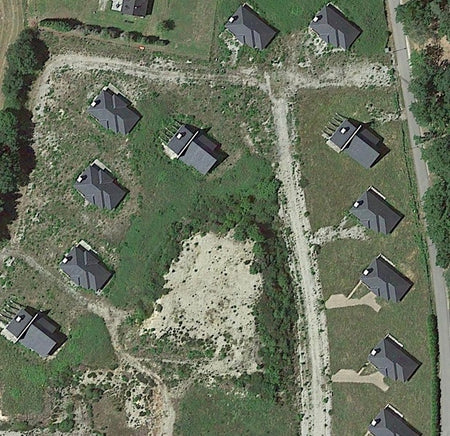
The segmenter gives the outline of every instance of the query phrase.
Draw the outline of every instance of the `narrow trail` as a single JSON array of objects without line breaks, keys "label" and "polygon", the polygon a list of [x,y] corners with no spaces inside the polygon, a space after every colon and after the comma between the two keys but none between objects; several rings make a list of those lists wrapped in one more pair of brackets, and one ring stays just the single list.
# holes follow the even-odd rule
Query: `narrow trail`
[{"label": "narrow trail", "polygon": [[[301,389],[300,399],[304,415],[301,424],[301,434],[311,436],[325,436],[331,434],[331,385],[327,378],[329,367],[329,347],[325,312],[320,307],[319,302],[322,298],[321,288],[316,260],[310,250],[307,234],[311,231],[309,219],[304,215],[307,210],[305,196],[299,182],[301,177],[298,166],[293,157],[288,124],[288,102],[283,98],[276,98],[272,93],[269,85],[269,95],[271,99],[275,126],[278,138],[278,148],[279,162],[278,177],[282,183],[282,190],[286,198],[286,205],[282,207],[281,215],[292,231],[291,252],[291,267],[300,283],[297,287],[297,299],[299,308],[299,318],[297,330],[299,351],[298,349],[299,364],[301,372],[299,385]],[[307,338],[308,348],[305,353],[301,348],[306,345],[301,333],[303,327],[307,327]],[[306,326],[303,320],[303,314],[306,319]]]},{"label": "narrow trail", "polygon": [[77,300],[77,302],[91,312],[103,318],[111,338],[111,342],[121,366],[129,365],[139,372],[149,376],[155,383],[158,386],[161,405],[161,415],[159,419],[160,424],[158,434],[162,436],[172,436],[175,420],[175,411],[167,387],[159,375],[146,366],[142,364],[141,360],[133,356],[126,352],[121,343],[119,330],[121,325],[130,314],[115,307],[103,300],[93,299],[87,298],[73,287],[65,282],[62,278],[37,262],[33,257],[16,248],[5,248],[0,251],[0,264],[9,257],[19,258],[25,262],[31,267],[40,273],[49,278],[63,290]]}]

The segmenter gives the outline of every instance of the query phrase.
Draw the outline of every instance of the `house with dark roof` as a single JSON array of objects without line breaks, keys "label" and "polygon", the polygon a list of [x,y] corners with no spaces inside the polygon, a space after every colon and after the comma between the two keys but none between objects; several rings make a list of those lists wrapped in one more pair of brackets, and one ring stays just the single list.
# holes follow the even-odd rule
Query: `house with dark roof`
[{"label": "house with dark roof", "polygon": [[111,278],[113,274],[106,267],[101,261],[96,253],[86,244],[82,242],[81,243],[73,247],[60,263],[60,269],[77,285],[87,289],[91,289],[95,291],[101,290]]},{"label": "house with dark roof", "polygon": [[6,326],[4,335],[15,343],[20,343],[29,349],[36,352],[42,357],[46,357],[52,354],[66,341],[67,337],[60,330],[60,326],[45,313],[28,306],[24,308],[21,308]]},{"label": "house with dark roof", "polygon": [[349,49],[361,33],[361,29],[345,17],[343,13],[330,3],[328,3],[324,8],[319,11],[310,23],[310,27],[321,39],[337,48]]},{"label": "house with dark roof", "polygon": [[110,85],[103,88],[101,92],[93,101],[88,109],[88,113],[96,119],[104,127],[111,130],[116,133],[128,134],[132,130],[142,116],[131,106],[131,102],[128,100]]},{"label": "house with dark roof", "polygon": [[208,138],[203,130],[188,124],[185,124],[180,126],[176,133],[171,138],[165,148],[166,153],[173,159],[177,159],[194,168],[202,174],[206,174],[218,163],[220,145]]},{"label": "house with dark roof", "polygon": [[403,345],[390,335],[387,335],[384,339],[373,348],[368,357],[369,362],[376,367],[381,374],[394,380],[405,382],[409,380],[421,365],[422,364],[403,348]]},{"label": "house with dark roof", "polygon": [[140,17],[144,17],[151,13],[151,8],[154,0],[148,1],[150,0],[113,0],[111,10],[118,11],[126,15],[131,15]]},{"label": "house with dark roof", "polygon": [[360,222],[361,224],[370,229],[380,233],[387,234],[391,233],[404,217],[402,214],[395,209],[386,201],[384,196],[373,187],[369,187],[354,203],[350,211]]},{"label": "house with dark roof", "polygon": [[126,195],[127,191],[118,184],[117,180],[105,166],[100,161],[96,160],[79,175],[74,186],[77,191],[90,203],[102,208],[111,210],[117,207],[118,205]]},{"label": "house with dark roof", "polygon": [[331,134],[328,138],[327,144],[336,151],[343,152],[352,158],[365,168],[371,168],[380,160],[385,153],[387,148],[382,144],[382,138],[371,129],[364,124],[352,119],[341,119],[338,125],[336,121],[327,128],[331,130]]},{"label": "house with dark roof", "polygon": [[413,285],[413,283],[399,272],[390,261],[380,254],[377,258],[375,258],[367,268],[362,272],[360,279],[374,294],[388,301],[398,302],[401,301]]},{"label": "house with dark roof", "polygon": [[261,50],[267,47],[277,33],[277,31],[264,21],[251,7],[246,4],[240,6],[237,10],[229,19],[225,26],[241,43]]},{"label": "house with dark roof", "polygon": [[390,405],[388,404],[371,422],[367,430],[374,436],[421,436],[422,434],[416,430],[406,421],[401,413]]}]

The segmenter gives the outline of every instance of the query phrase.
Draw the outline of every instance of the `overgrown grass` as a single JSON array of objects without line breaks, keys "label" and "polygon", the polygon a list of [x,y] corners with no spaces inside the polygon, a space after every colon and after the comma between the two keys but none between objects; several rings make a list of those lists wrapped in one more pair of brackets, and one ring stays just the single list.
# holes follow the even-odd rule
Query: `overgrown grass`
[{"label": "overgrown grass", "polygon": [[[53,360],[44,361],[35,353],[18,344],[13,344],[2,337],[0,339],[0,353],[2,357],[0,361],[0,385],[2,389],[1,408],[6,414],[32,415],[42,412],[46,404],[51,404],[51,389],[60,386],[68,386],[80,365],[86,366],[93,369],[102,368],[111,368],[117,363],[108,332],[102,319],[92,314],[86,314],[81,316],[71,331],[67,342]],[[62,332],[66,332],[64,326]]]},{"label": "overgrown grass", "polygon": [[264,401],[251,394],[244,395],[231,393],[216,387],[211,389],[196,385],[190,389],[184,397],[180,405],[180,410],[175,427],[175,432],[181,436],[199,435],[197,436],[210,435],[233,436],[238,435],[256,435],[287,436],[297,434],[297,424],[292,410],[287,407],[277,405],[269,401]]},{"label": "overgrown grass", "polygon": [[[358,370],[366,363],[370,349],[389,332],[404,344],[405,348],[422,362],[422,366],[407,384],[388,382],[390,389],[385,394],[375,387],[358,384],[333,384],[333,434],[362,434],[370,421],[388,401],[398,408],[410,423],[426,434],[430,427],[430,408],[423,405],[431,403],[431,368],[427,342],[427,318],[429,310],[429,294],[427,278],[418,244],[422,230],[418,224],[414,182],[409,181],[410,171],[408,167],[409,149],[403,146],[403,125],[400,121],[381,122],[385,115],[396,111],[395,89],[346,89],[307,91],[300,93],[298,119],[300,142],[297,148],[302,164],[302,173],[306,180],[306,195],[313,230],[326,226],[335,226],[345,217],[353,201],[372,184],[386,196],[388,201],[406,216],[391,235],[386,236],[367,231],[368,240],[363,241],[341,240],[328,243],[319,250],[319,265],[324,301],[334,294],[349,294],[358,281],[362,270],[380,253],[384,254],[407,276],[414,282],[414,287],[400,304],[391,304],[380,300],[381,310],[377,313],[366,306],[328,310],[327,315],[332,375],[342,368]],[[374,120],[373,127],[382,136],[390,151],[373,169],[366,170],[346,155],[337,153],[328,147],[319,133],[335,112],[366,122]],[[326,99],[327,105],[309,104]],[[357,220],[350,218],[351,225],[355,225]]]}]

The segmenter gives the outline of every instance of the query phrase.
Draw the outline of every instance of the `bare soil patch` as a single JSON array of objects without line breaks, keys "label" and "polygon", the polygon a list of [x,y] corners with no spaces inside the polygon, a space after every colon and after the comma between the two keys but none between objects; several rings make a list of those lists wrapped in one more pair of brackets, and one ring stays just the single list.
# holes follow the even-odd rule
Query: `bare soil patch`
[{"label": "bare soil patch", "polygon": [[201,369],[203,373],[238,376],[243,373],[255,372],[257,368],[256,356],[257,346],[255,341],[256,329],[254,317],[252,313],[253,307],[261,291],[262,279],[259,274],[250,275],[249,266],[253,258],[251,242],[240,243],[234,240],[231,235],[221,238],[209,232],[206,236],[196,235],[185,241],[179,260],[173,263],[169,272],[165,277],[167,281],[166,287],[170,292],[157,301],[157,311],[143,323],[141,333],[151,332],[157,338],[166,337],[172,341],[182,344],[189,339],[205,341],[215,349],[213,359]]},{"label": "bare soil patch", "polygon": [[359,375],[356,371],[348,369],[342,369],[332,376],[332,382],[337,383],[369,383],[374,385],[380,389],[385,392],[390,388],[384,381],[383,375],[378,372],[368,375]]}]

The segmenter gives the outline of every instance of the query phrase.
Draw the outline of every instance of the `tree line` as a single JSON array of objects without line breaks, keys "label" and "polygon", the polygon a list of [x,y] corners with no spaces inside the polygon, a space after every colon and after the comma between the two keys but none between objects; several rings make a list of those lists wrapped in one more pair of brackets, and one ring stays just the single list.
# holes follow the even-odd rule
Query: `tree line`
[{"label": "tree line", "polygon": [[[20,33],[17,39],[8,49],[6,55],[6,67],[3,80],[2,91],[5,98],[4,108],[0,112],[0,223],[2,227],[8,219],[4,220],[6,215],[11,215],[11,208],[8,203],[14,202],[13,197],[21,184],[26,183],[28,174],[34,163],[34,155],[30,151],[29,143],[32,135],[32,129],[31,114],[26,107],[28,91],[37,73],[42,67],[48,57],[48,52],[45,45],[39,38],[36,30],[27,28]],[[0,236],[4,235],[5,229],[0,227]]]},{"label": "tree line", "polygon": [[447,269],[450,264],[450,115],[450,77],[449,60],[445,57],[441,43],[441,38],[445,38],[450,43],[450,19],[449,6],[447,0],[411,0],[397,9],[397,19],[402,22],[406,33],[417,42],[420,43],[427,39],[427,43],[421,50],[413,52],[411,56],[411,63],[412,77],[409,90],[414,94],[416,101],[411,105],[411,109],[417,121],[426,131],[421,139],[423,147],[423,156],[434,175],[433,185],[429,188],[424,197],[424,207],[429,235],[437,247],[437,264]]}]

